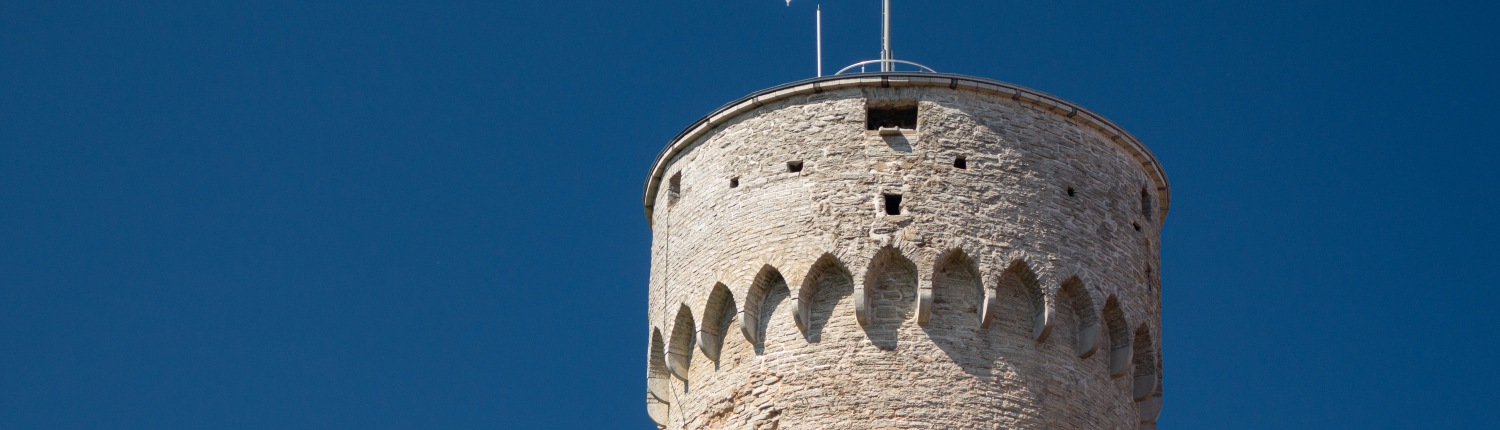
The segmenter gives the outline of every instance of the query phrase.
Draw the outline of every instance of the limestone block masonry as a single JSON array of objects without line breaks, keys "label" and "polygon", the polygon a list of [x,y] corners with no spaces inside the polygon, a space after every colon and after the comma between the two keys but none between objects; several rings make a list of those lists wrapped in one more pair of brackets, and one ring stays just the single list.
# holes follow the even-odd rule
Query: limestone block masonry
[{"label": "limestone block masonry", "polygon": [[645,208],[653,235],[646,337],[646,412],[660,427],[672,429],[1153,429],[1161,406],[1159,228],[1168,208],[1168,184],[1158,162],[1135,138],[1101,116],[1045,93],[981,78],[942,74],[873,73],[819,78],[764,90],[721,108],[683,131],[657,158],[646,185]]}]

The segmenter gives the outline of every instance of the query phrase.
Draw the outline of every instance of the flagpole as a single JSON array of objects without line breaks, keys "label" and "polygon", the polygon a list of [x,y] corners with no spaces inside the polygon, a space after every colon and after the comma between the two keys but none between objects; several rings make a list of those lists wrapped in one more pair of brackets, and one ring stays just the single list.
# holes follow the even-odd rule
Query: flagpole
[{"label": "flagpole", "polygon": [[821,25],[821,5],[818,5],[816,13],[816,48],[817,76],[821,78],[823,69],[822,66],[822,48]]},{"label": "flagpole", "polygon": [[889,62],[893,57],[890,47],[890,0],[883,0],[883,48],[881,56],[881,60],[886,60],[881,63],[881,72],[890,72],[893,68],[893,64]]}]

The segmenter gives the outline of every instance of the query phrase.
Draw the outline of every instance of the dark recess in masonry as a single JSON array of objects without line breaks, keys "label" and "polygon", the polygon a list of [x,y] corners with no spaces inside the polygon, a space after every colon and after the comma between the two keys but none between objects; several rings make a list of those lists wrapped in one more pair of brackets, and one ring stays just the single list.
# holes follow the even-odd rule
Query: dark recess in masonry
[{"label": "dark recess in masonry", "polygon": [[917,126],[918,109],[916,103],[897,105],[869,106],[867,112],[867,130],[878,130],[882,128],[895,128],[915,130]]},{"label": "dark recess in masonry", "polygon": [[668,193],[669,203],[675,203],[680,198],[681,190],[681,172],[679,171],[672,176],[669,181],[669,188]]},{"label": "dark recess in masonry", "polygon": [[1142,214],[1148,221],[1152,221],[1152,203],[1150,194],[1143,187],[1140,192],[1141,206],[1141,210]]},{"label": "dark recess in masonry", "polygon": [[737,176],[735,177],[730,178],[729,184],[730,188],[737,188],[739,185],[739,177]]},{"label": "dark recess in masonry", "polygon": [[1069,197],[1071,197],[1075,196],[1075,191],[1073,187],[1067,187],[1066,192]]},{"label": "dark recess in masonry", "polygon": [[787,162],[788,171],[794,173],[801,172],[803,168],[803,162],[799,160],[800,161],[791,161]]},{"label": "dark recess in masonry", "polygon": [[967,164],[965,156],[959,156],[954,159],[953,166],[958,169],[967,169]]},{"label": "dark recess in masonry", "polygon": [[901,208],[902,196],[899,194],[884,194],[884,210],[887,215],[901,215]]}]

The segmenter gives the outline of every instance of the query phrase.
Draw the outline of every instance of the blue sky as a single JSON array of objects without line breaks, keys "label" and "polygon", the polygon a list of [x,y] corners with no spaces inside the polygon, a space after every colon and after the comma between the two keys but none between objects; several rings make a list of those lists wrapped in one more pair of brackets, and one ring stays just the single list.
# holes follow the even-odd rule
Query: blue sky
[{"label": "blue sky", "polygon": [[[813,75],[813,1],[517,2],[366,2],[7,2],[0,5],[0,408],[0,429],[651,428],[642,404],[649,235],[639,196],[651,160],[670,137],[711,109],[755,90]],[[1116,121],[1150,146],[1168,170],[1174,197],[1163,240],[1165,404],[1161,429],[1490,428],[1500,426],[1495,264],[1499,95],[1500,9],[1493,2],[1325,1],[1213,2],[895,1],[895,54],[939,69],[1022,84],[1078,102]],[[879,4],[873,0],[823,2],[827,70],[879,55]]]}]

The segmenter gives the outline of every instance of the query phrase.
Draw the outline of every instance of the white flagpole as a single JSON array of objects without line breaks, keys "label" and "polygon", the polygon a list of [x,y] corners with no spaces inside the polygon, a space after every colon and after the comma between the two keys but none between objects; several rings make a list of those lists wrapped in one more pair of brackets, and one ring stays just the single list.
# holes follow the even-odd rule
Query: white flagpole
[{"label": "white flagpole", "polygon": [[890,0],[884,0],[883,5],[883,48],[881,56],[881,60],[886,60],[881,63],[881,72],[887,72],[892,71],[894,65],[888,61],[894,59],[890,47]]},{"label": "white flagpole", "polygon": [[817,76],[820,77],[823,75],[822,60],[821,15],[821,5],[818,5],[816,13],[816,45],[817,67]]}]

